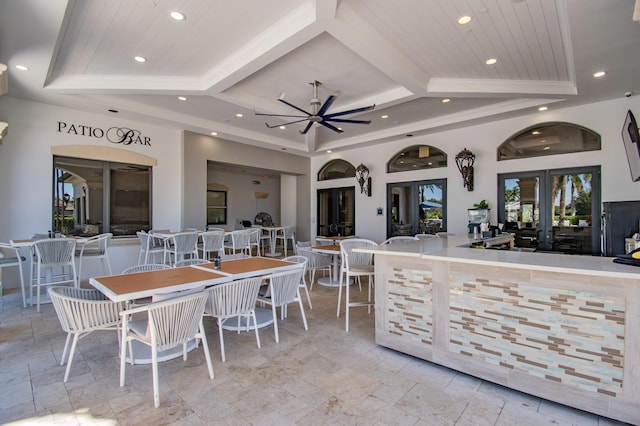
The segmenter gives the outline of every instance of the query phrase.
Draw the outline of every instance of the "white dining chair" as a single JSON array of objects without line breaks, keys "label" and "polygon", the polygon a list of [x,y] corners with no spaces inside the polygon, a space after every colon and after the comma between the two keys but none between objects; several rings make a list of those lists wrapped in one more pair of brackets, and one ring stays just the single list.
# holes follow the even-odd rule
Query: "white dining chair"
[{"label": "white dining chair", "polygon": [[[308,258],[302,255],[295,255],[293,256],[289,256],[282,259],[283,261],[294,262],[303,265],[303,272],[300,283],[299,287],[304,290],[308,303],[310,309],[312,309],[312,305],[310,297],[309,291],[306,280],[307,267],[308,263]],[[287,310],[285,305],[285,311]],[[285,312],[285,316],[286,316],[286,312]]]},{"label": "white dining chair", "polygon": [[[338,295],[337,316],[340,317],[340,309],[342,290],[343,286],[345,289],[345,330],[349,332],[349,309],[352,307],[363,306],[367,306],[369,314],[374,303],[372,296],[372,291],[374,284],[374,274],[373,253],[363,253],[352,251],[357,248],[376,246],[378,244],[371,240],[354,238],[340,241],[340,250],[342,261],[342,269],[340,273],[340,282]],[[350,279],[353,278],[359,282],[362,276],[368,277],[368,297],[366,302],[354,302],[350,301]]]},{"label": "white dining chair", "polygon": [[281,241],[283,248],[284,253],[284,257],[287,257],[287,250],[288,242],[291,241],[292,246],[292,250],[296,251],[295,250],[296,243],[295,238],[295,226],[284,226],[277,230],[275,237],[275,242]]},{"label": "white dining chair", "polygon": [[246,323],[246,331],[250,330],[252,320],[255,332],[257,347],[261,347],[255,311],[256,301],[258,296],[258,292],[262,283],[262,277],[256,277],[234,281],[227,283],[212,286],[207,289],[208,297],[207,304],[205,310],[205,315],[216,318],[219,334],[221,357],[224,363],[226,359],[223,332],[223,326],[225,322],[231,319],[237,319],[237,331],[240,333],[242,318]]},{"label": "white dining chair", "polygon": [[300,284],[304,270],[303,265],[297,268],[278,273],[272,274],[267,277],[269,284],[268,292],[263,296],[258,296],[258,302],[270,305],[272,310],[275,339],[276,343],[279,343],[277,308],[283,309],[288,304],[297,302],[300,310],[305,330],[308,330],[308,327],[303,304],[299,293]]},{"label": "white dining chair", "polygon": [[165,241],[164,263],[167,263],[167,257],[168,259],[168,264],[175,265],[175,262],[189,258],[198,258],[198,247],[197,247],[199,236],[197,232],[181,232],[169,236]]},{"label": "white dining chair", "polygon": [[312,290],[315,282],[315,275],[316,271],[322,271],[324,275],[328,272],[330,277],[333,270],[331,270],[333,261],[332,256],[325,254],[312,251],[310,242],[305,245],[298,240],[296,247],[296,251],[297,255],[306,257],[308,261],[306,267],[307,271],[310,276],[310,281],[309,290]]},{"label": "white dining chair", "polygon": [[[0,243],[0,249],[6,253],[11,253],[11,255],[0,258],[0,270],[9,267],[17,267],[19,275],[20,285],[22,294],[23,308],[26,308],[26,291],[23,267],[23,263],[27,259],[20,253],[20,249],[9,244],[5,243]],[[4,279],[0,281],[0,297],[2,297],[4,289]]]},{"label": "white dining chair", "polygon": [[235,254],[238,252],[245,253],[251,256],[250,239],[250,234],[251,230],[235,230],[230,233],[230,241],[224,245],[227,254]]},{"label": "white dining chair", "polygon": [[217,231],[209,231],[203,232],[200,236],[202,242],[198,245],[198,249],[200,253],[200,258],[208,260],[211,260],[211,255],[216,256],[222,254],[224,251],[224,246],[225,234],[224,230]]},{"label": "white dining chair", "polygon": [[61,286],[48,287],[48,292],[61,325],[67,336],[59,365],[64,365],[69,344],[73,337],[64,378],[65,384],[68,379],[75,351],[79,340],[93,331],[106,330],[119,331],[121,323],[120,314],[125,308],[125,302],[114,302],[110,300],[99,291],[94,289],[84,289]]},{"label": "white dining chair", "polygon": [[33,303],[33,292],[35,287],[37,304],[37,312],[40,312],[41,296],[41,288],[46,286],[68,284],[78,287],[78,283],[74,255],[77,241],[73,238],[53,238],[34,241],[33,246],[35,253],[35,277],[30,284],[30,298],[31,306]]},{"label": "white dining chair", "polygon": [[111,233],[103,233],[89,238],[76,249],[76,253],[78,269],[78,282],[80,283],[82,279],[82,267],[85,262],[91,259],[95,259],[100,261],[103,269],[103,275],[112,275],[112,271],[108,254],[108,246],[113,234]]},{"label": "white dining chair", "polygon": [[147,233],[144,231],[137,231],[136,234],[140,243],[140,249],[138,261],[139,265],[151,263],[154,263],[155,256],[159,256],[160,259],[162,259],[164,255],[164,244],[154,243],[157,239],[155,239],[152,235]]},{"label": "white dining chair", "polygon": [[393,244],[402,242],[413,241],[417,241],[418,239],[417,237],[413,236],[393,236],[380,243],[380,245]]},{"label": "white dining chair", "polygon": [[[194,339],[200,339],[205,356],[210,379],[214,379],[214,373],[203,322],[203,315],[208,294],[201,292],[173,298],[125,310],[119,313],[122,319],[122,329],[120,363],[120,387],[125,385],[125,367],[128,347],[132,366],[135,359],[132,349],[131,341],[137,341],[150,346],[152,355],[152,369],[154,404],[156,408],[160,405],[158,366],[158,352],[174,348],[183,345],[183,360],[187,360],[187,343]],[[132,320],[132,315],[147,313],[147,318],[140,320]]]}]

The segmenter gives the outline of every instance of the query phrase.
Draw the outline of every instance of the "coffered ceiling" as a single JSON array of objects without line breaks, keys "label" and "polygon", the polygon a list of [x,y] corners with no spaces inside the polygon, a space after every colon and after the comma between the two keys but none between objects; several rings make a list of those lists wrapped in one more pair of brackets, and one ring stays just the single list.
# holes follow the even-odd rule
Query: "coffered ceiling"
[{"label": "coffered ceiling", "polygon": [[[9,65],[9,96],[72,107],[103,114],[117,114],[123,118],[180,128],[245,143],[304,155],[383,142],[464,125],[535,112],[538,107],[558,108],[621,97],[627,92],[640,93],[640,24],[632,20],[633,0],[233,0],[22,0],[0,2],[0,62]],[[321,81],[318,92],[321,103],[337,90],[341,92],[328,111],[333,113],[375,104],[375,110],[341,117],[372,121],[369,125],[341,123],[342,134],[315,123],[306,135],[299,134],[306,122],[276,127],[294,118],[256,116],[260,114],[301,115],[299,111],[277,100],[281,95],[288,102],[310,112],[313,80]],[[181,11],[187,18],[179,22],[170,17],[170,11]],[[456,21],[465,14],[472,18],[465,26]],[[594,72],[605,70],[605,77],[593,78]],[[15,70],[15,65],[25,65],[29,71]],[[497,61],[492,66],[485,63],[491,57]],[[145,62],[136,62],[135,56],[145,57]]]}]

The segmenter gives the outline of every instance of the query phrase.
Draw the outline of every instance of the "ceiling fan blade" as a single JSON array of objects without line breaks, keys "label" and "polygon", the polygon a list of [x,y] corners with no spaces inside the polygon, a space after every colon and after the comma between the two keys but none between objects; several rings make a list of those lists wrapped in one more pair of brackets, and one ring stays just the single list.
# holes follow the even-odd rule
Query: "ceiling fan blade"
[{"label": "ceiling fan blade", "polygon": [[304,119],[292,121],[290,122],[273,125],[273,126],[266,123],[264,124],[269,128],[275,128],[292,124],[303,122],[308,120],[308,118],[302,118]]},{"label": "ceiling fan blade", "polygon": [[278,114],[258,113],[254,113],[254,115],[258,116],[262,116],[281,117],[300,118],[308,118],[308,116],[296,115],[284,115]]},{"label": "ceiling fan blade", "polygon": [[323,120],[324,121],[319,121],[318,123],[338,133],[342,133],[344,132],[340,129]]},{"label": "ceiling fan blade", "polygon": [[311,114],[304,110],[296,106],[281,98],[280,98],[277,100],[301,112],[307,115],[307,116],[311,116]]},{"label": "ceiling fan blade", "polygon": [[372,120],[361,120],[349,119],[329,118],[325,118],[325,121],[337,122],[342,123],[366,124],[370,124]]},{"label": "ceiling fan blade", "polygon": [[329,96],[316,115],[323,116],[324,114],[331,106],[336,99],[340,92],[339,91]]},{"label": "ceiling fan blade", "polygon": [[375,109],[375,105],[371,105],[369,106],[363,107],[350,110],[325,115],[325,119],[327,118],[331,118],[349,114],[368,111]]},{"label": "ceiling fan blade", "polygon": [[300,131],[300,135],[301,134],[303,135],[307,133],[313,124],[312,120],[311,122],[310,120],[309,122],[304,129],[305,130]]}]

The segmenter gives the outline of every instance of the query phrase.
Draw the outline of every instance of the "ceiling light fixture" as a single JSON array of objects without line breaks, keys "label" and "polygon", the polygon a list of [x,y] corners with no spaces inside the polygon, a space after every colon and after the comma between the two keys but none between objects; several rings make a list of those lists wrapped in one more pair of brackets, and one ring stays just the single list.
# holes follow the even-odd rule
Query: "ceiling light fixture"
[{"label": "ceiling light fixture", "polygon": [[605,76],[606,75],[606,71],[602,70],[603,71],[598,71],[593,74],[593,77],[596,78],[600,78]]},{"label": "ceiling light fixture", "polygon": [[27,71],[30,69],[26,66],[22,65],[16,65],[15,68],[22,71]]},{"label": "ceiling light fixture", "polygon": [[178,100],[182,101],[186,101],[187,99],[187,98],[183,96],[180,96],[179,95]]},{"label": "ceiling light fixture", "polygon": [[172,11],[170,14],[171,18],[177,21],[183,21],[187,18],[186,17],[182,12],[176,11]]},{"label": "ceiling light fixture", "polygon": [[388,119],[389,117],[389,115],[384,114],[383,116],[382,114],[380,118],[383,119]]},{"label": "ceiling light fixture", "polygon": [[542,133],[538,130],[534,130],[532,133],[532,135],[539,135]]},{"label": "ceiling light fixture", "polygon": [[213,136],[217,136],[218,134],[218,133],[214,131],[215,132],[211,132],[212,137]]},{"label": "ceiling light fixture", "polygon": [[548,110],[548,107],[546,106],[542,106],[538,108],[538,111],[544,111]]},{"label": "ceiling light fixture", "polygon": [[457,22],[461,25],[465,25],[471,22],[472,18],[472,17],[468,15],[464,15],[459,18]]},{"label": "ceiling light fixture", "polygon": [[327,150],[326,153],[332,153],[332,150]]},{"label": "ceiling light fixture", "polygon": [[238,118],[242,118],[243,116],[243,114],[241,113],[237,113],[234,115]]},{"label": "ceiling light fixture", "polygon": [[497,59],[495,58],[492,58],[488,59],[484,62],[488,65],[493,65],[497,63]]},{"label": "ceiling light fixture", "polygon": [[141,56],[135,56],[134,58],[136,62],[142,63],[146,62],[146,58]]},{"label": "ceiling light fixture", "polygon": [[440,102],[444,103],[448,103],[452,100],[449,98],[445,98]]},{"label": "ceiling light fixture", "polygon": [[286,126],[280,126],[279,129],[284,130],[286,129]]}]

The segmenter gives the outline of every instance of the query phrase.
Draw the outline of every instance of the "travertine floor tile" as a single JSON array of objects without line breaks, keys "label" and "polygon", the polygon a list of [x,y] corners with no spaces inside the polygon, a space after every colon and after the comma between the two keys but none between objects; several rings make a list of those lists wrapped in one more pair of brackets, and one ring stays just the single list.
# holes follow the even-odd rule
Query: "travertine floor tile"
[{"label": "travertine floor tile", "polygon": [[376,345],[374,334],[374,315],[363,308],[351,308],[350,333],[344,332],[344,311],[336,318],[337,289],[315,285],[311,293],[314,309],[305,308],[310,330],[305,332],[297,306],[290,307],[287,320],[279,321],[280,343],[275,343],[272,326],[260,330],[261,348],[257,347],[254,334],[224,331],[227,362],[221,362],[217,325],[211,318],[205,318],[209,349],[213,360],[215,379],[209,379],[202,347],[192,351],[185,362],[181,357],[159,364],[161,407],[153,407],[151,365],[126,365],[126,386],[119,387],[118,335],[113,332],[96,332],[81,340],[77,348],[68,383],[62,383],[66,366],[59,365],[66,335],[62,330],[51,305],[44,305],[39,315],[34,307],[22,308],[20,293],[9,291],[0,302],[0,422],[4,424],[18,423],[80,425],[212,425],[421,425],[541,425],[545,424],[610,426],[619,423],[518,392]]}]

